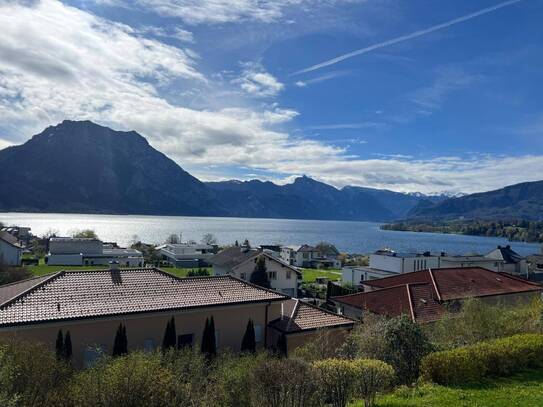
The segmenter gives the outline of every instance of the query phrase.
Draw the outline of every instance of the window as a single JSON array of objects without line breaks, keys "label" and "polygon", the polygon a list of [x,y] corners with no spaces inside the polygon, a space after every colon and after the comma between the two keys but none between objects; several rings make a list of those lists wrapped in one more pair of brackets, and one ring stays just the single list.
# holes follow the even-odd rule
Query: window
[{"label": "window", "polygon": [[308,259],[309,256],[307,252],[304,252],[303,254],[303,258],[306,259]]},{"label": "window", "polygon": [[258,324],[254,324],[255,340],[256,343],[258,343],[262,342],[262,325]]},{"label": "window", "polygon": [[240,273],[240,277],[242,280],[246,280],[246,273]]},{"label": "window", "polygon": [[152,352],[155,348],[155,344],[154,339],[146,339],[144,342],[144,351],[147,352]]},{"label": "window", "polygon": [[291,279],[291,270],[287,270],[286,273],[286,277],[287,279]]},{"label": "window", "polygon": [[184,348],[189,347],[187,348],[192,348],[194,335],[192,334],[183,334],[178,336],[178,343],[177,345],[178,349]]},{"label": "window", "polygon": [[277,278],[277,276],[276,271],[269,271],[271,272],[267,272],[268,276],[268,279],[271,280],[276,280]]}]

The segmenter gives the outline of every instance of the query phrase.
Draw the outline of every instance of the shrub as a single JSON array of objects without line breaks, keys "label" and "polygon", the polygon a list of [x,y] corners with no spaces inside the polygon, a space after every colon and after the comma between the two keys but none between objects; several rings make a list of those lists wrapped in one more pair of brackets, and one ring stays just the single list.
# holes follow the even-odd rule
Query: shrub
[{"label": "shrub", "polygon": [[542,333],[541,315],[543,308],[543,303],[540,299],[536,299],[529,304],[518,304],[514,306],[501,304],[488,304],[478,299],[470,299],[463,302],[460,311],[448,315],[441,320],[431,325],[426,325],[425,330],[433,343],[440,349],[444,350],[476,343],[482,341],[524,333]]},{"label": "shrub", "polygon": [[67,391],[67,397],[71,405],[82,406],[114,406],[133,407],[145,405],[150,407],[190,405],[184,389],[171,370],[165,367],[161,362],[160,353],[152,353],[148,354],[135,352],[125,356],[105,359],[91,368],[78,373],[74,378]]},{"label": "shrub", "polygon": [[319,360],[335,358],[337,357],[339,352],[337,335],[338,333],[331,330],[323,329],[317,331],[313,338],[302,346],[295,349],[293,353],[293,357],[298,357],[308,362],[313,362]]},{"label": "shrub", "polygon": [[254,370],[252,383],[253,391],[253,402],[254,406],[286,407],[318,406],[320,403],[317,391],[317,378],[315,370],[313,366],[302,360],[294,358],[284,359],[271,358],[260,363]]},{"label": "shrub", "polygon": [[535,334],[524,334],[475,344],[450,350],[433,353],[428,355],[423,359],[421,371],[424,379],[446,385],[480,381],[483,377],[494,376],[507,376],[526,369],[543,367],[543,335]]},{"label": "shrub", "polygon": [[341,359],[327,359],[313,363],[319,374],[319,384],[325,401],[335,407],[345,407],[355,394],[355,370],[353,361]]},{"label": "shrub", "polygon": [[413,384],[417,379],[419,374],[420,362],[423,356],[430,352],[432,348],[430,343],[421,328],[406,315],[394,318],[372,317],[365,320],[363,324],[356,329],[346,343],[343,349],[343,354],[351,358],[356,357],[381,360],[389,364],[395,369],[397,381],[403,384]]},{"label": "shrub", "polygon": [[375,403],[375,397],[377,393],[389,389],[394,380],[394,370],[390,365],[378,360],[359,359],[353,361],[353,368],[356,385],[355,394],[363,399],[365,407],[372,407]]},{"label": "shrub", "polygon": [[68,365],[62,361],[57,360],[55,353],[48,350],[45,345],[11,340],[0,345],[0,400],[8,405],[13,402],[19,405],[29,406],[50,405],[56,400],[61,388],[69,377],[71,371]]}]

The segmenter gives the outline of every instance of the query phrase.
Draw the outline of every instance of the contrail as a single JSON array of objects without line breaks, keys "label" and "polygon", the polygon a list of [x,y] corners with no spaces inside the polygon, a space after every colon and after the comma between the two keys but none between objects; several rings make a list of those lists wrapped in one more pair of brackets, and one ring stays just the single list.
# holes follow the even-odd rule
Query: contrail
[{"label": "contrail", "polygon": [[428,34],[477,17],[522,1],[523,0],[511,0],[474,12],[470,14],[453,19],[441,24],[437,25],[389,40],[363,48],[351,52],[295,72],[290,75],[296,75],[309,72],[332,65],[355,56],[364,54],[374,50]]}]

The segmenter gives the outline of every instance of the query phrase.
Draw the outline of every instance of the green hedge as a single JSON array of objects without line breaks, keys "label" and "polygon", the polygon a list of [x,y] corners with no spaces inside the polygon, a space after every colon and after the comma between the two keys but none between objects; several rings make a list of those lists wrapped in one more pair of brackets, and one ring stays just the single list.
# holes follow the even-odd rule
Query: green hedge
[{"label": "green hedge", "polygon": [[494,376],[508,376],[526,369],[543,367],[543,335],[537,334],[523,334],[495,340],[482,342],[476,344],[458,348],[452,350],[432,353],[422,359],[421,371],[423,379],[432,381],[436,383],[446,385],[476,382],[485,377]]}]

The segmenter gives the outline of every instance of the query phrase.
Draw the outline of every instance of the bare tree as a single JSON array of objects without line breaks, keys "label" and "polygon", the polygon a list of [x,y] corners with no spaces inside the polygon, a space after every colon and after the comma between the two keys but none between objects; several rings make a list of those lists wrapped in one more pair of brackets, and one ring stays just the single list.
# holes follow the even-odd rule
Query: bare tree
[{"label": "bare tree", "polygon": [[201,240],[201,243],[204,244],[209,245],[213,245],[217,244],[217,238],[211,233],[208,233],[204,234]]}]

